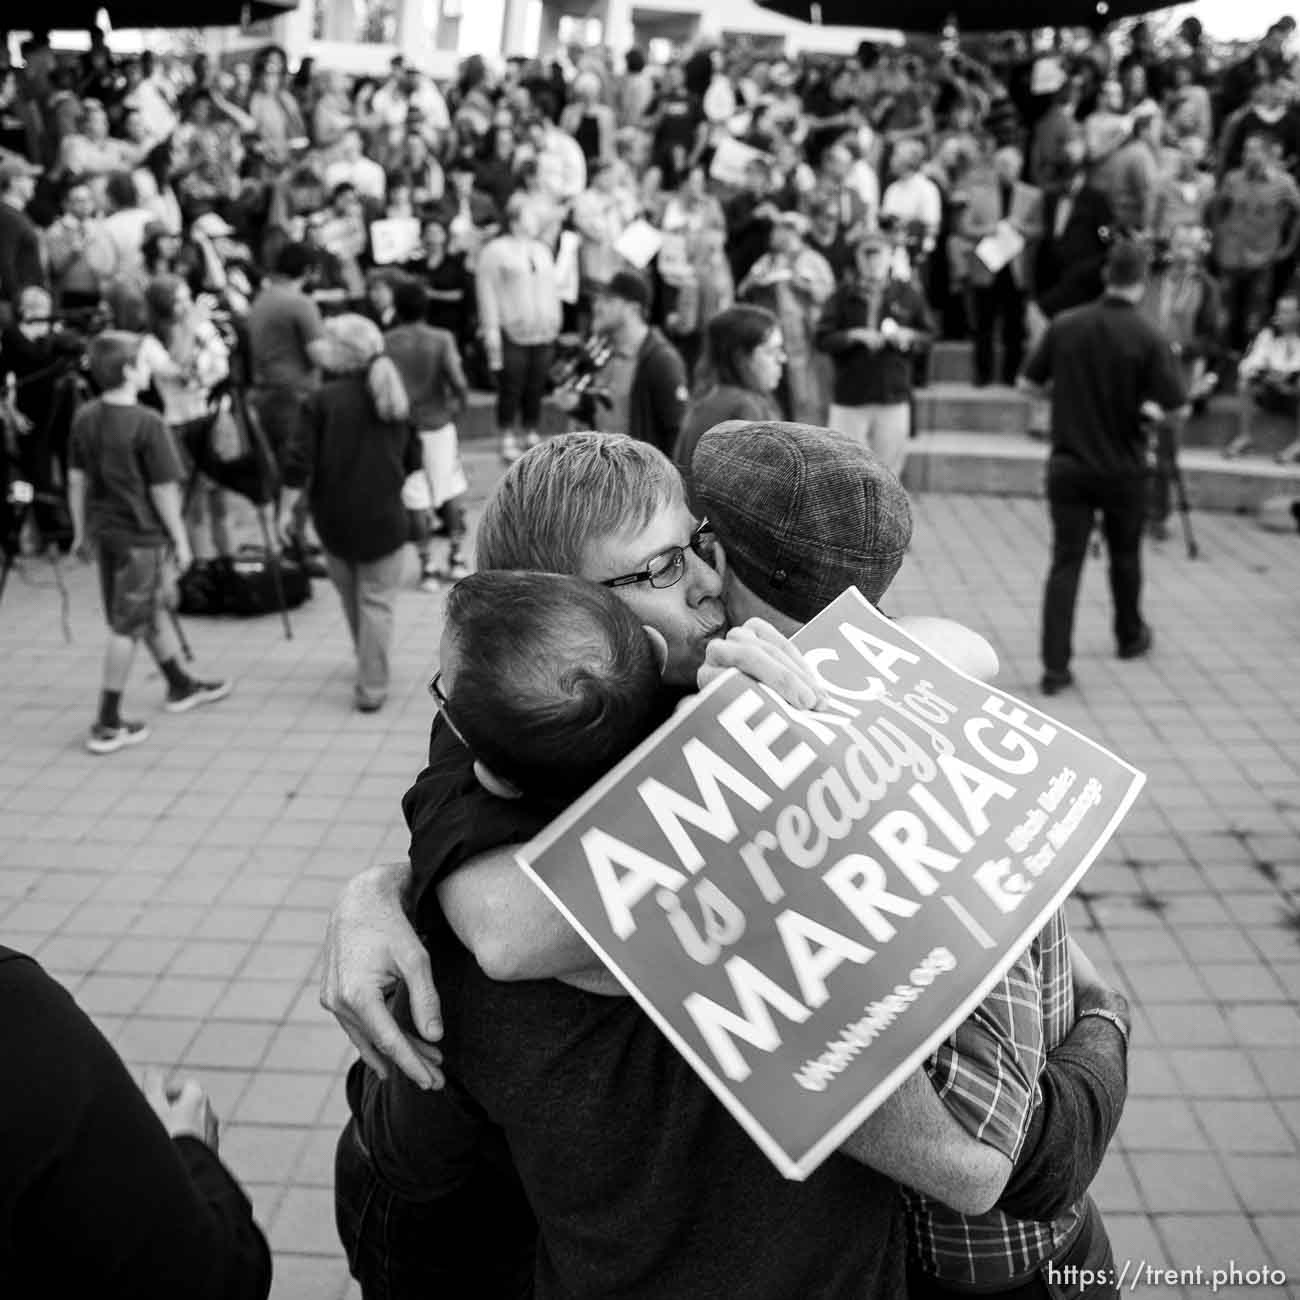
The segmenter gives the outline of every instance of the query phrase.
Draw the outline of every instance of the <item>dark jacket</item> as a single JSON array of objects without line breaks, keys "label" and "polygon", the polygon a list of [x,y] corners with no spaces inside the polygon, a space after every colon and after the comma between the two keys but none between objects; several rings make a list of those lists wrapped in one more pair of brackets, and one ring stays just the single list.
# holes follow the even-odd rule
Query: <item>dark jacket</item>
[{"label": "dark jacket", "polygon": [[687,489],[687,497],[695,510],[691,464],[696,447],[701,437],[716,425],[730,420],[773,421],[781,418],[776,402],[762,394],[734,385],[718,385],[692,402],[686,412],[681,432],[672,454]]},{"label": "dark jacket", "polygon": [[1064,195],[1059,193],[1046,195],[1043,213],[1044,237],[1039,246],[1035,266],[1034,282],[1039,307],[1049,318],[1062,311],[1094,300],[1102,291],[1102,272],[1114,224],[1114,214],[1108,195],[1086,184],[1071,199],[1072,205],[1064,228],[1058,238],[1055,234],[1057,215]]},{"label": "dark jacket", "polygon": [[48,283],[40,252],[40,242],[37,229],[29,216],[0,201],[0,300],[17,306],[18,297],[22,289],[32,285],[47,287]]},{"label": "dark jacket", "polygon": [[628,434],[634,438],[650,443],[670,456],[677,443],[689,396],[685,366],[679,353],[658,329],[651,327],[638,352],[630,390],[628,416]]},{"label": "dark jacket", "polygon": [[921,337],[907,351],[889,343],[874,352],[848,336],[850,330],[868,325],[868,296],[858,281],[840,287],[826,303],[816,331],[816,346],[831,356],[834,364],[833,404],[842,406],[891,405],[910,400],[917,350],[928,345],[933,335],[933,322],[923,296],[909,283],[892,279],[884,285],[878,325],[888,320],[917,332]]},{"label": "dark jacket", "polygon": [[26,955],[0,946],[0,1019],[6,1046],[0,1062],[0,1274],[5,1296],[130,1296],[145,1300],[265,1300],[271,1286],[271,1257],[246,1195],[206,1144],[190,1136],[171,1139],[116,1052],[62,986]]},{"label": "dark jacket", "polygon": [[409,421],[385,422],[376,415],[364,372],[331,379],[309,398],[287,448],[283,474],[286,486],[299,488],[310,481],[310,500],[313,519],[326,552],[348,562],[361,563],[373,562],[401,548],[408,539],[408,520],[400,495],[406,475],[421,468],[420,446]]}]

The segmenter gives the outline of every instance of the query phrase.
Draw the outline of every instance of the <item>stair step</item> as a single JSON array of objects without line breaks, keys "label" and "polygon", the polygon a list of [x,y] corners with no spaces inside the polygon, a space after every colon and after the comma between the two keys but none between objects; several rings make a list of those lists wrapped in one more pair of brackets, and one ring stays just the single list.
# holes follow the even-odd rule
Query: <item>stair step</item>
[{"label": "stair step", "polygon": [[[1045,466],[1048,450],[1045,442],[1008,434],[924,433],[911,440],[903,480],[910,491],[1041,498],[1044,492]],[[1265,501],[1280,495],[1300,495],[1300,466],[1282,466],[1258,457],[1225,462],[1215,450],[1186,447],[1179,459],[1190,504],[1197,510],[1255,513]]]},{"label": "stair step", "polygon": [[959,429],[982,433],[1027,433],[1030,423],[1031,401],[1014,389],[997,386],[977,388],[967,384],[944,382],[933,382],[915,393],[915,415],[917,428],[922,431]]}]

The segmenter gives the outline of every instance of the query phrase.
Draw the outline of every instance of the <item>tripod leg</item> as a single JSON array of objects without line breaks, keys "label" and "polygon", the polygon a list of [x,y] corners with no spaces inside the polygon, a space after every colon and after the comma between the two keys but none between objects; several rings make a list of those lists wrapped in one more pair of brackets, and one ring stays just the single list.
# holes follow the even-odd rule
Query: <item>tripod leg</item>
[{"label": "tripod leg", "polygon": [[1192,527],[1190,505],[1180,467],[1176,463],[1172,468],[1173,483],[1176,491],[1178,508],[1181,518],[1187,555],[1189,559],[1196,559],[1199,555],[1199,547],[1196,541]]},{"label": "tripod leg", "polygon": [[280,551],[273,543],[271,531],[267,521],[267,511],[272,507],[259,505],[255,509],[262,534],[282,619],[286,640],[293,640],[293,633],[283,586]]}]

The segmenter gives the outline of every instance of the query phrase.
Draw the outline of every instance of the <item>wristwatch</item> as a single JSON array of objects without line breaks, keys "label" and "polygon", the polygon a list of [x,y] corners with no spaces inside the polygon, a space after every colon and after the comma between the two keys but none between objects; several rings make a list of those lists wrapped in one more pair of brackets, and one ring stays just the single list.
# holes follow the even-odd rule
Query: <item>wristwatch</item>
[{"label": "wristwatch", "polygon": [[1095,1017],[1107,1021],[1115,1026],[1120,1033],[1126,1048],[1130,1045],[1130,1030],[1128,1025],[1120,1015],[1113,1011],[1098,1007],[1091,1007],[1078,1012],[1077,1020],[1087,1017]]}]

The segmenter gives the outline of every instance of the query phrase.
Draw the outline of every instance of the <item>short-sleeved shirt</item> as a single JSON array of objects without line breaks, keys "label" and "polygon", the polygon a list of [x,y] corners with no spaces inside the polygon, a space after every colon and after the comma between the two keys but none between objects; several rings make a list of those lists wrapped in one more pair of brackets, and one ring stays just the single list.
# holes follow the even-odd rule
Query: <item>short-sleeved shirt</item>
[{"label": "short-sleeved shirt", "polygon": [[549,818],[535,811],[531,828],[524,804],[497,800],[476,787],[468,755],[440,723],[431,744],[430,765],[403,801],[412,839],[418,917],[439,929],[429,948],[443,1004],[445,1063],[449,1078],[503,1132],[539,1224],[536,1300],[602,1300],[606,1297],[687,1300],[782,1300],[813,1295],[823,1300],[889,1300],[904,1293],[904,1231],[898,1192],[889,1180],[837,1154],[801,1184],[783,1178],[633,1000],[588,994],[551,979],[500,984],[489,980],[431,910],[432,884],[478,852],[529,836]]},{"label": "short-sleeved shirt", "polygon": [[1220,187],[1219,200],[1223,213],[1218,226],[1216,251],[1221,267],[1226,270],[1264,269],[1272,266],[1282,246],[1283,233],[1289,223],[1300,218],[1300,190],[1290,176],[1279,170],[1271,170],[1257,179],[1241,168],[1227,174]]},{"label": "short-sleeved shirt", "polygon": [[87,531],[101,540],[136,546],[163,544],[169,536],[154,506],[150,488],[181,481],[183,471],[172,436],[158,413],[138,405],[118,405],[95,399],[78,412],[72,424],[69,457],[70,468],[83,471],[87,480]]},{"label": "short-sleeved shirt", "polygon": [[263,287],[250,308],[247,325],[253,368],[254,383],[258,386],[310,390],[318,386],[319,377],[306,346],[322,336],[323,324],[318,307],[310,297],[286,285],[270,282]]},{"label": "short-sleeved shirt", "polygon": [[1067,462],[1098,473],[1134,477],[1145,473],[1145,443],[1139,408],[1149,400],[1167,409],[1181,405],[1185,399],[1184,381],[1169,341],[1127,300],[1111,295],[1055,317],[1024,369],[1025,377],[1037,385],[1051,384],[1052,462]]}]

